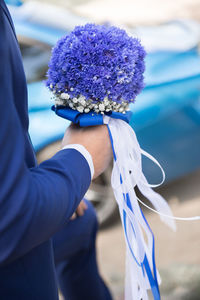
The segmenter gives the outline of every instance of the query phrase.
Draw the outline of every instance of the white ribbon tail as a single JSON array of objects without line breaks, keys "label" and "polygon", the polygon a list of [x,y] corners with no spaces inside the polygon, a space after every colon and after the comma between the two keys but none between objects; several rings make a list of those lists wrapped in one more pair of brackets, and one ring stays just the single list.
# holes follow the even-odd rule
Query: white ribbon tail
[{"label": "white ribbon tail", "polygon": [[[174,230],[176,229],[175,219],[180,220],[200,220],[199,216],[188,218],[174,217],[168,204],[163,197],[153,190],[152,187],[157,187],[163,183],[165,179],[165,173],[161,166],[155,158],[140,148],[134,130],[125,122],[118,119],[114,119],[104,116],[104,125],[107,123],[114,155],[114,161],[111,182],[115,197],[118,204],[125,237],[127,252],[127,256],[126,260],[127,264],[126,270],[125,299],[130,300],[148,299],[147,290],[151,289],[155,300],[160,300],[160,295],[158,285],[161,281],[158,271],[156,270],[154,248],[155,250],[154,240],[154,236],[140,207],[139,202],[149,209],[160,215],[161,220]],[[143,173],[142,168],[142,155],[144,155],[155,163],[161,170],[163,177],[161,184],[150,185]],[[151,203],[155,209],[151,208],[137,197],[134,188],[136,184],[140,191]],[[147,239],[144,238],[144,231]]]}]

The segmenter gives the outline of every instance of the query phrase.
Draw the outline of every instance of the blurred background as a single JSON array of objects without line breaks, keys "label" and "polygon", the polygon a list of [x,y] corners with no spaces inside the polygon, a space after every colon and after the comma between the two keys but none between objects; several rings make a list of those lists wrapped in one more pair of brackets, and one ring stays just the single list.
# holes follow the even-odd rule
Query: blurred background
[{"label": "blurred background", "polygon": [[[22,54],[28,86],[30,126],[30,133],[37,156],[39,162],[53,155],[59,148],[61,139],[68,122],[55,116],[50,108],[53,104],[50,93],[45,87],[44,82],[52,47],[59,38],[71,30],[77,25],[93,22],[101,24],[113,24],[125,29],[132,35],[139,38],[147,51],[145,78],[146,87],[138,97],[136,103],[130,107],[133,112],[131,125],[135,130],[142,148],[152,154],[162,165],[166,173],[166,182],[158,191],[167,199],[175,215],[185,217],[200,215],[200,51],[200,0],[117,0],[67,0],[31,1],[8,0],[6,2],[13,18]],[[161,290],[162,300],[200,300],[200,223],[177,221],[177,233],[171,232],[160,220],[158,216],[143,208],[148,220],[155,235],[157,264],[162,278]],[[112,291],[115,300],[123,300],[125,253],[125,244],[117,207],[110,186],[110,178],[112,165],[107,171],[93,182],[87,194],[88,199],[93,203],[96,209],[101,229],[98,238],[98,256],[101,272]],[[149,160],[144,160],[143,165],[145,174],[151,183],[161,182],[161,173]]]}]

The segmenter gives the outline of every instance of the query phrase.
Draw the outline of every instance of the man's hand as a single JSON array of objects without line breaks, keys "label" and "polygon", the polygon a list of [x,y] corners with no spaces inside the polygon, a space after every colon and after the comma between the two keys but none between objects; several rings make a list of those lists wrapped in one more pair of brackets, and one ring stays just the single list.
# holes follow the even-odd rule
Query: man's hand
[{"label": "man's hand", "polygon": [[70,219],[73,220],[77,218],[75,217],[82,216],[83,216],[85,212],[85,211],[88,207],[84,200],[82,200],[78,206],[75,212]]},{"label": "man's hand", "polygon": [[93,126],[84,128],[80,127],[77,125],[72,124],[67,129],[65,133],[64,137],[62,141],[62,147],[63,147],[69,144],[79,144],[83,145],[90,154],[91,154],[94,166],[94,174],[93,178],[96,178],[98,176],[106,169],[110,162],[112,157],[112,152],[110,140],[108,130],[106,125]]}]

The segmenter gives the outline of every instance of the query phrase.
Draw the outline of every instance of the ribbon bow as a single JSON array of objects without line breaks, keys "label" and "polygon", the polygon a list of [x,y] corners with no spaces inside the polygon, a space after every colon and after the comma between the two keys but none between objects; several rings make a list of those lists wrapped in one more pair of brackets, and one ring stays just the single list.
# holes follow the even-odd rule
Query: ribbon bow
[{"label": "ribbon bow", "polygon": [[[59,116],[63,118],[67,119],[71,121],[75,124],[78,124],[82,127],[92,126],[99,125],[103,125],[104,123],[103,117],[104,115],[102,114],[98,114],[94,112],[85,113],[81,113],[76,110],[73,110],[67,107],[59,106],[52,106],[52,110]],[[125,114],[117,112],[105,112],[105,116],[106,115],[110,117],[116,119],[120,119],[126,122],[127,123],[129,123],[131,118],[132,112],[128,110]]]}]

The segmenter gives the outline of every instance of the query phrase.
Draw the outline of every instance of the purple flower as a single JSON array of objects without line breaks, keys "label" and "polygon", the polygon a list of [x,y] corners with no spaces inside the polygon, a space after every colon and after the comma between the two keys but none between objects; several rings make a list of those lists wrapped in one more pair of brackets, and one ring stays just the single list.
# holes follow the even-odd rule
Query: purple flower
[{"label": "purple flower", "polygon": [[69,34],[61,38],[53,49],[48,71],[46,85],[52,90],[56,90],[57,93],[68,92],[72,98],[81,95],[85,96],[86,100],[90,99],[94,102],[100,102],[107,96],[110,100],[121,103],[122,101],[133,102],[135,98],[140,92],[144,86],[144,80],[143,73],[145,69],[144,60],[146,54],[138,39],[131,37],[123,30],[113,26],[109,27],[103,25],[87,24],[84,26],[78,26]]}]

